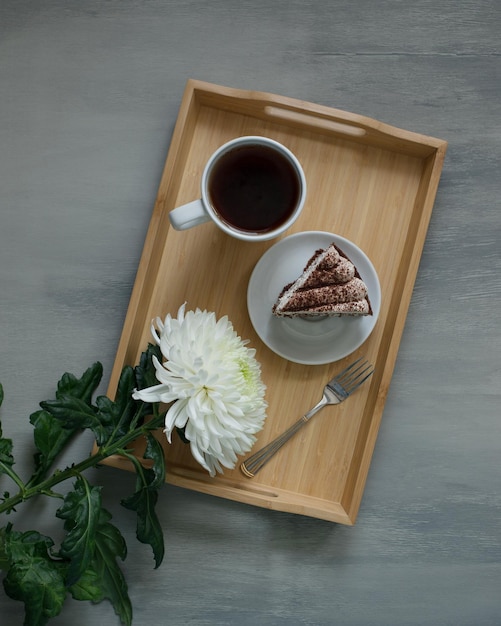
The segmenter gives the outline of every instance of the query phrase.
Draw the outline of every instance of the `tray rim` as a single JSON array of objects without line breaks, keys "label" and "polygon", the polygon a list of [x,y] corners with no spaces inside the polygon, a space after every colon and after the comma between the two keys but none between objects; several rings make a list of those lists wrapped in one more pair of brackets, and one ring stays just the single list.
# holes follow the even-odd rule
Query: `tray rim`
[{"label": "tray rim", "polygon": [[[414,248],[408,251],[408,262],[399,280],[410,284],[407,297],[388,309],[394,312],[395,321],[403,320],[398,327],[396,323],[392,334],[384,338],[385,350],[384,368],[374,380],[373,385],[379,380],[377,397],[363,442],[362,462],[350,485],[351,497],[345,496],[343,504],[329,502],[330,507],[326,507],[326,501],[312,496],[296,495],[287,490],[269,489],[279,493],[272,496],[263,487],[243,489],[222,476],[209,480],[195,472],[177,470],[166,474],[166,482],[189,489],[245,503],[272,509],[307,515],[353,526],[357,516],[373,451],[410,301],[447,148],[447,141],[396,127],[365,116],[270,93],[232,88],[188,78],[178,114],[159,187],[167,180],[173,180],[176,174],[174,166],[180,150],[190,142],[184,135],[185,125],[195,106],[210,105],[217,98],[225,98],[229,108],[217,108],[234,112],[234,107],[239,108],[241,113],[253,112],[257,116],[269,114],[265,109],[271,105],[287,112],[286,123],[317,132],[332,133],[348,140],[371,144],[421,158],[429,175],[428,184],[419,191],[423,207],[418,216],[412,214],[418,221],[413,238],[421,243],[419,254],[414,254]],[[107,393],[110,397],[114,396],[122,367],[130,361],[128,351],[134,335],[134,323],[144,286],[144,279],[156,264],[154,250],[158,238],[167,233],[167,212],[162,209],[168,199],[157,196],[148,228],[110,378]],[[132,463],[116,455],[105,460],[103,464],[127,470],[132,470]],[[347,132],[347,128],[363,129],[364,133]]]}]

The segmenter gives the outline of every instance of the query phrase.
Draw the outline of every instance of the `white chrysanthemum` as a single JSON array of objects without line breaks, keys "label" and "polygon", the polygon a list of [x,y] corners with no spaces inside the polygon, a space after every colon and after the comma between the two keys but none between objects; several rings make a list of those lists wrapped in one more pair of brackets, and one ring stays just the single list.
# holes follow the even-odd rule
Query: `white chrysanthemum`
[{"label": "white chrysanthemum", "polygon": [[185,304],[179,308],[177,319],[167,315],[164,322],[158,317],[152,327],[152,335],[159,345],[164,359],[163,364],[153,357],[158,385],[134,392],[133,397],[148,402],[173,403],[166,414],[165,432],[170,443],[173,430],[177,427],[184,430],[185,438],[189,441],[193,456],[212,476],[223,471],[221,467],[234,468],[238,456],[249,451],[256,439],[255,434],[262,429],[266,414],[265,387],[262,382],[260,366],[255,357],[255,350],[246,347],[246,343],[237,334],[226,316],[216,321],[215,313],[199,310],[185,312]]}]

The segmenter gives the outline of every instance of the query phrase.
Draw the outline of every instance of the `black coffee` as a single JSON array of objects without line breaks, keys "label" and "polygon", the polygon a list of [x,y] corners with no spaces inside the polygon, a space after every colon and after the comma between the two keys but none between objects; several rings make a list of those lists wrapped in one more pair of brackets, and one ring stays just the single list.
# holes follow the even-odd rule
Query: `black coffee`
[{"label": "black coffee", "polygon": [[291,217],[297,205],[300,195],[300,179],[294,165],[283,155],[271,148],[261,145],[246,145],[237,147],[223,155],[212,169],[208,185],[210,198],[213,208],[224,222],[240,230],[261,233],[278,228]]}]

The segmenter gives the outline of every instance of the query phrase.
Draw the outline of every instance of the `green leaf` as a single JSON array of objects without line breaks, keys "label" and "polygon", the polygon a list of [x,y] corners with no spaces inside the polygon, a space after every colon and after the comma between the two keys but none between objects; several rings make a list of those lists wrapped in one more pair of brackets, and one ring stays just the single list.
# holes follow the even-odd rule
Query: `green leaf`
[{"label": "green leaf", "polygon": [[79,429],[89,428],[93,430],[97,438],[105,437],[106,427],[100,423],[96,409],[92,404],[92,397],[101,380],[103,369],[101,363],[96,362],[84,372],[81,378],[76,378],[73,374],[67,373],[63,374],[58,384],[55,400],[50,400],[40,403],[41,408],[58,421],[63,428],[74,432]]},{"label": "green leaf", "polygon": [[61,421],[65,428],[87,428],[93,431],[98,446],[109,445],[128,432],[132,421],[136,417],[138,412],[146,414],[146,410],[143,403],[133,400],[132,395],[135,384],[134,370],[129,366],[125,366],[120,377],[115,402],[105,396],[99,396],[96,401],[96,406],[91,404],[87,394],[82,397],[77,397],[66,392],[58,391],[56,400],[41,402],[41,407],[56,419]]},{"label": "green leaf", "polygon": [[85,403],[90,405],[93,396],[100,383],[103,373],[102,363],[96,362],[84,372],[81,378],[76,378],[72,373],[64,373],[58,384],[56,395],[57,398],[63,396],[70,396],[80,398]]},{"label": "green leaf", "polygon": [[63,504],[56,513],[57,517],[64,520],[64,528],[68,532],[61,545],[60,554],[70,561],[68,568],[66,582],[68,586],[74,585],[88,568],[94,554],[96,531],[98,525],[101,506],[101,487],[91,487],[84,478],[80,477],[75,484],[74,489],[67,494]]},{"label": "green leaf", "polygon": [[108,599],[112,604],[116,613],[125,625],[129,626],[132,622],[132,608],[125,579],[117,563],[117,558],[124,560],[127,552],[126,544],[119,530],[109,522],[112,516],[105,509],[101,509],[99,523],[96,534],[96,543],[95,554],[92,564],[92,568],[95,573],[94,581],[100,581],[103,599]]},{"label": "green leaf", "polygon": [[[13,454],[13,443],[11,439],[4,438],[0,421],[0,476],[3,474],[8,476],[18,485],[20,492],[24,490],[25,486],[22,480],[16,473],[13,468],[15,462]],[[0,496],[0,503],[3,507],[2,510],[7,514],[15,510],[15,504],[11,503],[5,504],[10,497],[10,493],[8,491],[4,491],[3,496]]]},{"label": "green leaf", "polygon": [[52,618],[59,614],[67,594],[64,581],[65,564],[51,559],[48,551],[53,545],[53,541],[48,537],[43,536],[33,530],[25,533],[14,532],[9,529],[5,535],[5,548],[10,564],[8,571],[3,583],[6,594],[13,599],[22,601],[25,605],[25,626],[43,626]]},{"label": "green leaf", "polygon": [[98,574],[91,564],[78,581],[69,588],[70,593],[75,600],[84,601],[89,601],[94,603],[98,603],[105,599],[104,594]]},{"label": "green leaf", "polygon": [[152,546],[155,562],[155,568],[160,565],[164,555],[163,536],[161,527],[156,514],[154,508],[158,499],[158,492],[143,488],[136,491],[133,495],[123,499],[122,504],[124,507],[137,512],[137,527],[136,531],[137,539],[141,542]]},{"label": "green leaf", "polygon": [[107,425],[107,443],[111,443],[110,438],[115,441],[120,438],[128,432],[132,421],[136,416],[139,409],[141,415],[144,411],[140,403],[132,398],[132,394],[135,386],[135,379],[133,367],[125,366],[122,371],[117,388],[116,396],[114,401],[105,396],[100,396],[96,402],[98,409],[98,414],[102,424]]},{"label": "green leaf", "polygon": [[164,544],[162,528],[155,510],[158,497],[158,490],[163,486],[165,479],[165,463],[163,451],[161,445],[152,435],[148,435],[144,458],[153,460],[153,469],[143,468],[137,461],[136,468],[137,474],[136,489],[135,493],[121,501],[124,507],[137,513],[137,521],[136,534],[139,541],[152,547],[156,568],[160,565],[164,556]]},{"label": "green leaf", "polygon": [[94,407],[87,404],[82,400],[69,395],[59,394],[57,400],[45,401],[40,403],[41,407],[55,418],[61,421],[65,428],[76,429],[90,428],[100,440],[104,438],[106,430],[101,423]]},{"label": "green leaf", "polygon": [[[35,471],[29,483],[30,486],[45,476],[55,460],[76,432],[82,427],[78,420],[74,421],[59,419],[46,410],[42,409],[30,415],[30,421],[34,428],[34,441],[38,451],[35,455]],[[63,374],[57,385],[56,399],[71,397],[81,400],[85,405],[91,406],[92,397],[102,378],[103,369],[100,363],[96,362],[84,372],[80,378],[76,378],[73,374],[67,373]]]},{"label": "green leaf", "polygon": [[9,470],[14,464],[14,458],[12,453],[13,447],[13,443],[11,439],[4,438],[2,434],[1,421],[0,424],[0,474],[10,474]]},{"label": "green leaf", "polygon": [[160,443],[152,434],[147,434],[147,445],[144,454],[144,458],[152,460],[153,462],[152,468],[154,476],[149,485],[149,489],[159,489],[163,487],[165,483],[165,478],[166,472],[164,451]]},{"label": "green leaf", "polygon": [[6,550],[5,539],[6,531],[5,527],[0,529],[0,571],[5,571],[8,569],[10,562]]},{"label": "green leaf", "polygon": [[57,457],[78,429],[71,428],[66,428],[61,421],[57,420],[49,413],[43,410],[39,410],[30,416],[30,421],[34,428],[34,442],[38,452],[34,455],[35,465],[35,471],[29,484],[32,484],[46,475]]},{"label": "green leaf", "polygon": [[152,361],[152,356],[156,356],[159,361],[163,360],[159,345],[149,343],[146,351],[144,351],[141,355],[139,363],[135,368],[135,375],[138,389],[143,389],[158,384],[158,381],[156,377],[154,365]]}]

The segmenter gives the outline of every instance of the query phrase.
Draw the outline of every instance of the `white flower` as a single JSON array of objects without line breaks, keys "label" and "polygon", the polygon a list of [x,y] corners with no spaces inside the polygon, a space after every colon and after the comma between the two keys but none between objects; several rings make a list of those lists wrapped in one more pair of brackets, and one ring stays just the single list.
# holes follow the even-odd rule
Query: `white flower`
[{"label": "white flower", "polygon": [[132,397],[148,402],[173,403],[168,410],[165,420],[165,433],[170,443],[173,430],[177,427],[184,430],[185,438],[189,441],[193,456],[212,476],[223,471],[221,467],[234,468],[238,455],[248,452],[256,440],[255,434],[263,428],[267,405],[264,399],[265,387],[261,380],[260,366],[255,357],[255,350],[245,347],[248,342],[240,339],[226,316],[217,321],[214,313],[199,310],[185,312],[185,304],[179,308],[177,319],[168,314],[163,322],[159,317],[151,328],[154,339],[160,347],[164,360],[163,364],[153,357],[158,385],[135,391]]}]

